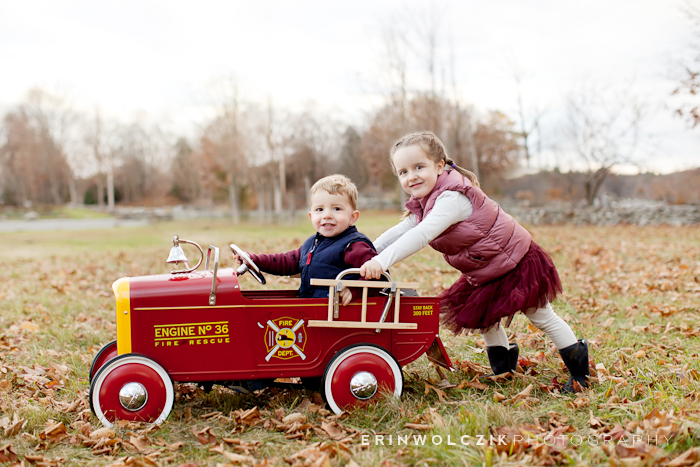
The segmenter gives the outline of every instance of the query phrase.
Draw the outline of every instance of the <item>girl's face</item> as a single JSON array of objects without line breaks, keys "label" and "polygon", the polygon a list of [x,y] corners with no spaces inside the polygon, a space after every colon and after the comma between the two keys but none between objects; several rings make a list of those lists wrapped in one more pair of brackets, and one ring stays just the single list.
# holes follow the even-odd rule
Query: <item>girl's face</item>
[{"label": "girl's face", "polygon": [[399,148],[393,155],[393,163],[398,177],[402,187],[406,193],[417,198],[422,198],[430,194],[434,187],[438,177],[443,171],[445,162],[443,161],[436,163],[429,159],[424,150],[418,144]]}]

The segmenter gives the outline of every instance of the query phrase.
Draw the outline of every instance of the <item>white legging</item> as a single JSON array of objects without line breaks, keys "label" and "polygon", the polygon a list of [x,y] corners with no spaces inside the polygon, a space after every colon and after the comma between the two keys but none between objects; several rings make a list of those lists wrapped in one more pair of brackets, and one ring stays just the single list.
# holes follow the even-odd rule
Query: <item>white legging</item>
[{"label": "white legging", "polygon": [[[545,307],[539,308],[532,312],[526,313],[527,317],[536,328],[544,332],[553,342],[558,349],[563,349],[577,343],[578,341],[570,327],[564,320],[555,313],[551,305],[548,302]],[[509,344],[507,335],[505,329],[500,324],[493,327],[487,332],[482,335],[485,342],[486,346],[500,346],[508,348]]]}]

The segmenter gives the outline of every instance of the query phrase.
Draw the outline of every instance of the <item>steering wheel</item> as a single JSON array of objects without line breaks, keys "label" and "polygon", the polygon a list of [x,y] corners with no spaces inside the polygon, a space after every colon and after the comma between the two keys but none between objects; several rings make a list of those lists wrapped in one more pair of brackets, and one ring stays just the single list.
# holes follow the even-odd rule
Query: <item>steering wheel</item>
[{"label": "steering wheel", "polygon": [[262,273],[256,264],[255,264],[247,253],[234,244],[230,244],[231,251],[236,255],[243,260],[243,264],[236,270],[236,274],[239,276],[244,274],[247,270],[260,284],[265,285],[266,281]]}]

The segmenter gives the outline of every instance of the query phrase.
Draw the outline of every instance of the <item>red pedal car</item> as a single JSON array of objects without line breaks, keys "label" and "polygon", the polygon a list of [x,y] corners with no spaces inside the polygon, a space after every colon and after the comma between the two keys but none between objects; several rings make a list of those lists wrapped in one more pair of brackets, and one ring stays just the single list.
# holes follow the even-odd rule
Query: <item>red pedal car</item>
[{"label": "red pedal car", "polygon": [[[321,379],[321,391],[331,410],[339,414],[345,409],[372,401],[384,389],[399,398],[403,387],[402,367],[426,353],[431,360],[450,369],[450,361],[438,336],[439,303],[436,297],[418,297],[413,290],[417,284],[393,282],[389,276],[383,282],[342,280],[344,276],[359,270],[344,271],[334,280],[312,279],[312,285],[329,286],[329,298],[297,298],[297,290],[241,290],[239,276],[248,271],[264,285],[264,277],[250,258],[235,245],[230,245],[246,262],[238,269],[219,269],[219,248],[209,246],[204,271],[196,271],[206,255],[198,244],[176,237],[168,263],[185,263],[186,268],[166,274],[121,278],[115,282],[117,339],[103,347],[95,357],[90,370],[90,406],[103,425],[110,426],[118,419],[161,424],[171,411],[174,401],[173,382],[196,382],[210,387],[214,383],[232,386],[281,378],[299,377],[304,381]],[[362,287],[362,301],[339,306],[337,291],[344,287]],[[179,243],[187,243],[198,247],[201,257],[196,266],[190,269]],[[369,288],[384,289],[378,296],[368,295]]]}]

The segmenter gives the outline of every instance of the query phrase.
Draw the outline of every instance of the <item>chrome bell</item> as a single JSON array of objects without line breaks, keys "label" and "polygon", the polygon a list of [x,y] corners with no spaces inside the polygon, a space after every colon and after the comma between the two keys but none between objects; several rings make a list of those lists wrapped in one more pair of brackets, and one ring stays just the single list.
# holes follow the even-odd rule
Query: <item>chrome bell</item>
[{"label": "chrome bell", "polygon": [[166,263],[173,263],[177,264],[179,263],[183,263],[187,264],[187,258],[183,250],[180,245],[179,237],[176,234],[173,239],[173,246],[170,251],[169,256],[166,261]]}]

